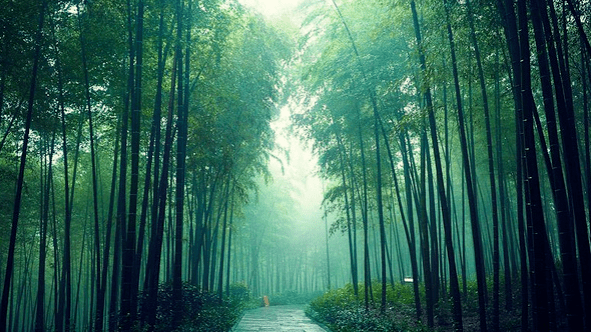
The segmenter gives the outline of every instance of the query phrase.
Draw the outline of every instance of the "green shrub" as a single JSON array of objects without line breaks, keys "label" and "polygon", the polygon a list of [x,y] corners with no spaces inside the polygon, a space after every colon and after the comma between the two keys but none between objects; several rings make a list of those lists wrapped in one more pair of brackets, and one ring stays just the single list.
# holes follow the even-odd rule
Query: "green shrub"
[{"label": "green shrub", "polygon": [[414,314],[414,297],[412,285],[396,285],[395,287],[387,286],[387,300],[388,306],[386,312],[382,314],[379,307],[379,300],[381,296],[381,284],[376,282],[372,286],[374,298],[378,303],[371,303],[367,310],[363,299],[364,289],[360,284],[359,291],[359,297],[355,296],[353,287],[350,283],[342,288],[331,290],[311,301],[309,306],[306,310],[307,315],[325,325],[333,331],[351,332],[356,331],[418,331],[425,330],[425,327],[412,321]]},{"label": "green shrub", "polygon": [[[203,331],[220,332],[229,331],[239,318],[248,302],[249,296],[249,291],[245,286],[239,285],[233,285],[230,289],[230,296],[220,299],[218,295],[213,293],[202,291],[197,287],[186,282],[183,286],[183,314],[181,327],[176,331]],[[161,284],[158,293],[157,316],[157,321],[154,330],[157,331],[169,332],[174,331],[172,324],[173,318],[173,307],[172,284]]]},{"label": "green shrub", "polygon": [[269,295],[269,302],[271,306],[280,305],[300,304],[304,304],[308,303],[315,298],[322,295],[322,292],[303,293],[299,293],[295,291],[288,291],[279,294]]},{"label": "green shrub", "polygon": [[237,299],[243,301],[249,301],[250,299],[250,292],[245,282],[236,282],[231,284],[230,283],[229,292],[229,296],[234,299]]}]

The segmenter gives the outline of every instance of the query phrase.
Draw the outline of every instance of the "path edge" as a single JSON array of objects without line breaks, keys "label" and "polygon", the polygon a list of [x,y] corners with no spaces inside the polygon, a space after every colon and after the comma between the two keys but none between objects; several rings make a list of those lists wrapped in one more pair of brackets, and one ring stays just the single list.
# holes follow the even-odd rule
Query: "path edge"
[{"label": "path edge", "polygon": [[304,313],[306,317],[307,317],[322,328],[323,329],[328,332],[334,332],[329,328],[322,322],[308,314],[308,310],[306,309],[312,310],[309,304],[306,304],[304,308]]}]

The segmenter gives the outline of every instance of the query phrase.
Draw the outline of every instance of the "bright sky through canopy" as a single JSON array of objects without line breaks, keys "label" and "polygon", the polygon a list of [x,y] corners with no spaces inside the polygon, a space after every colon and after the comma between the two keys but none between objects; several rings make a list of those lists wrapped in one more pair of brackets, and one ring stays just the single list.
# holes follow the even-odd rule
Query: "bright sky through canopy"
[{"label": "bright sky through canopy", "polygon": [[[297,204],[293,208],[298,210],[293,212],[299,216],[298,221],[299,230],[310,236],[321,238],[324,236],[324,228],[318,226],[321,222],[322,214],[321,205],[323,197],[323,187],[322,182],[318,175],[318,160],[309,147],[302,142],[292,132],[290,115],[295,111],[300,111],[296,102],[291,102],[286,105],[277,105],[281,108],[279,117],[270,124],[275,132],[275,142],[278,148],[273,153],[281,162],[274,158],[270,159],[269,169],[274,179],[286,181],[290,183],[292,187],[290,194]],[[243,5],[263,15],[268,22],[285,17],[294,19],[298,7],[304,0],[238,0]]]},{"label": "bright sky through canopy", "polygon": [[259,12],[268,18],[282,14],[288,13],[294,10],[300,4],[302,0],[239,0],[242,4],[255,10]]}]

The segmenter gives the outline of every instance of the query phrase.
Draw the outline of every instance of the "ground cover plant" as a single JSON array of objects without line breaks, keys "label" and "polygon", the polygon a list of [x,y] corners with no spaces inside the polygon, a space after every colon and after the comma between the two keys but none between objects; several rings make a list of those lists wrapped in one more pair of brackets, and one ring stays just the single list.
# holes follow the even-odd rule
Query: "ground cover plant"
[{"label": "ground cover plant", "polygon": [[[185,283],[183,289],[183,314],[181,326],[178,329],[172,326],[174,311],[172,285],[168,284],[161,285],[159,292],[157,311],[157,319],[154,331],[169,331],[218,332],[229,331],[236,323],[240,318],[244,309],[253,307],[250,295],[247,289],[242,284],[235,284],[231,285],[229,295],[220,299],[218,295],[214,293],[201,290],[196,286]],[[139,326],[137,330],[143,330]]]},{"label": "ground cover plant", "polygon": [[[380,282],[374,281],[372,285],[373,299],[366,308],[362,296],[355,297],[353,286],[349,284],[341,288],[331,290],[311,301],[305,312],[311,318],[324,325],[332,331],[352,332],[369,331],[375,332],[380,331],[453,331],[451,304],[447,301],[442,301],[437,305],[436,316],[436,325],[431,329],[424,323],[426,318],[423,312],[420,322],[415,319],[415,305],[412,284],[389,284],[387,290],[387,306],[383,314],[380,310]],[[468,292],[466,294],[464,314],[464,331],[479,331],[478,312],[478,304],[476,291],[477,287],[475,281],[467,285]],[[503,331],[518,331],[520,327],[518,312],[502,312],[500,326]],[[360,284],[359,293],[364,293],[364,287]],[[424,304],[425,299],[423,295],[421,300]]]}]

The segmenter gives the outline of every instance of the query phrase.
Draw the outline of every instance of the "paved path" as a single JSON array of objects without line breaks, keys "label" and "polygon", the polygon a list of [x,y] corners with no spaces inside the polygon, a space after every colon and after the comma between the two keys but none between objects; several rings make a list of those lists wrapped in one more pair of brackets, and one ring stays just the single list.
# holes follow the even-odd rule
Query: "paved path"
[{"label": "paved path", "polygon": [[263,307],[246,311],[240,321],[232,330],[232,332],[253,332],[257,331],[280,332],[287,331],[318,332],[323,332],[327,331],[305,316],[303,305],[284,305],[280,306]]}]

